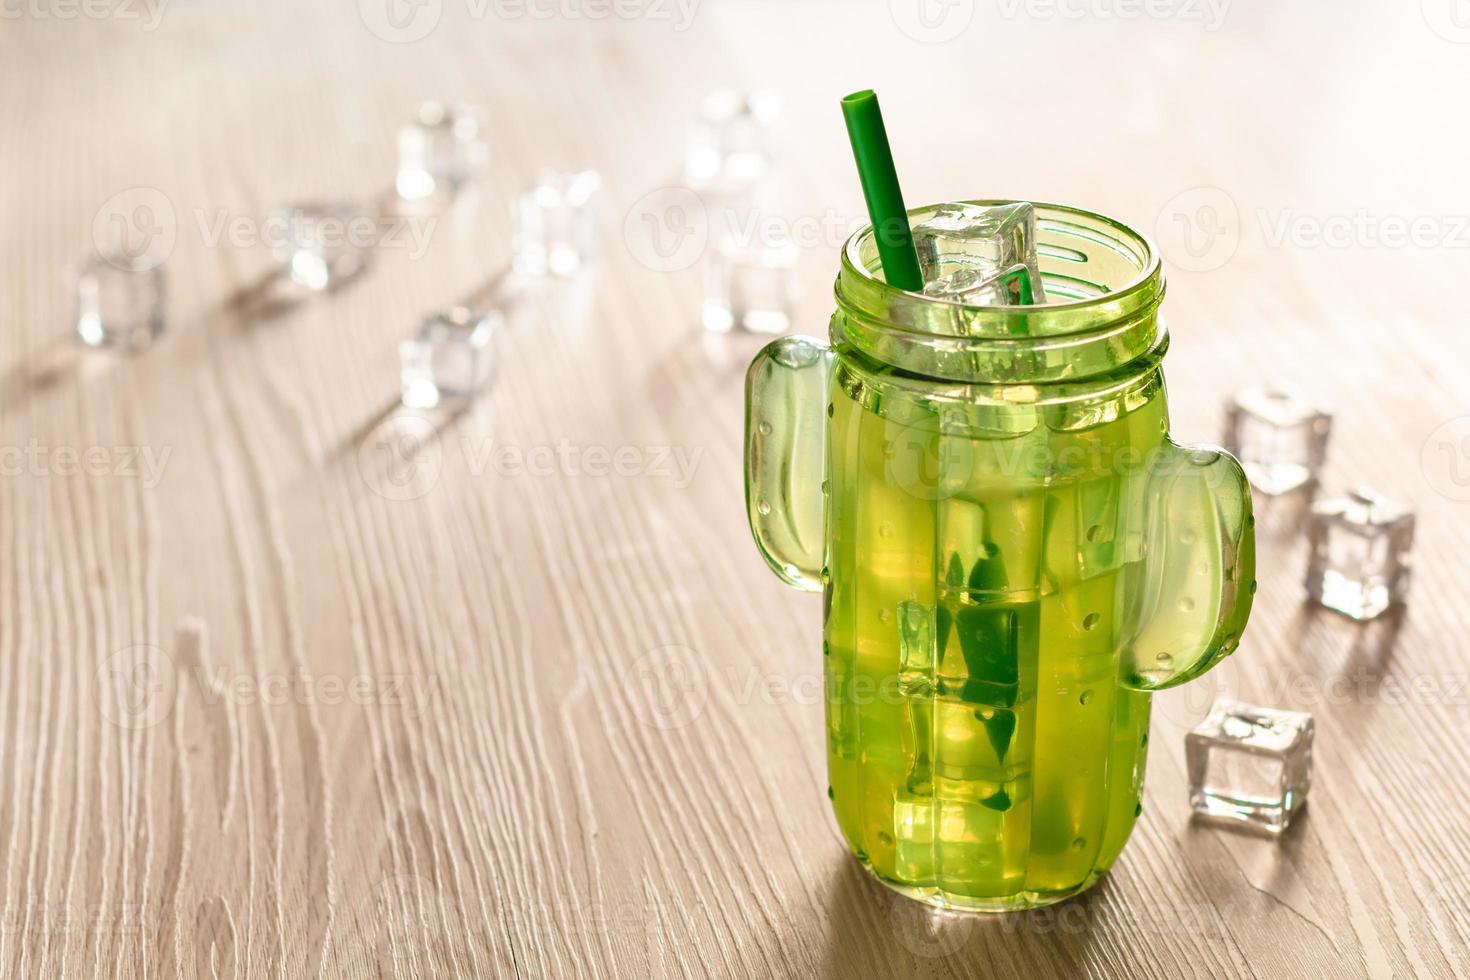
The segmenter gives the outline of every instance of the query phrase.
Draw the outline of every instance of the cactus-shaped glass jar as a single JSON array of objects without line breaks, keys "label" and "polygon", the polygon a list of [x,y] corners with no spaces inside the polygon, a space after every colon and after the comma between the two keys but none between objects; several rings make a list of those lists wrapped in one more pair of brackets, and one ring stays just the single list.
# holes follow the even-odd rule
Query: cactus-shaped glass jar
[{"label": "cactus-shaped glass jar", "polygon": [[[1161,365],[1169,340],[1159,311],[1165,284],[1156,251],[1145,237],[1106,217],[1067,207],[1037,204],[1039,262],[1048,304],[983,308],[899,290],[883,282],[871,229],[856,234],[844,248],[828,345],[807,337],[783,337],[757,355],[747,380],[746,465],[748,511],[754,538],[775,572],[794,587],[823,593],[826,723],[830,792],[838,824],[854,854],[883,882],[912,897],[949,908],[1001,911],[1051,904],[1088,888],[1115,861],[1140,811],[1151,693],[1195,678],[1237,647],[1254,593],[1254,542],[1249,487],[1237,461],[1217,448],[1183,446],[1171,441]],[[933,214],[933,207],[910,212],[915,224]]]}]

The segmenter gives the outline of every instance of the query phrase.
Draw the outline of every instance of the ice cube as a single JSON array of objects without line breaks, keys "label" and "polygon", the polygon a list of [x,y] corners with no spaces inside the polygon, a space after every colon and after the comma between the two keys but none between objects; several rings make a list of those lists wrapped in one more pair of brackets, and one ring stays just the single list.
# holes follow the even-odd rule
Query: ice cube
[{"label": "ice cube", "polygon": [[770,129],[780,110],[780,99],[775,93],[722,91],[711,94],[704,100],[698,117],[690,133],[686,163],[686,176],[692,187],[722,192],[735,192],[749,188],[766,174],[770,166]]},{"label": "ice cube", "polygon": [[451,196],[458,187],[478,170],[486,159],[486,145],[482,137],[482,126],[479,111],[469,106],[450,106],[437,102],[429,102],[421,106],[416,118],[400,130],[398,138],[399,162],[396,186],[399,196],[408,202]]},{"label": "ice cube", "polygon": [[1003,837],[1006,812],[985,804],[900,792],[894,802],[895,867],[902,881],[928,882],[941,873],[950,879],[976,883],[995,880],[1004,870],[997,865],[1004,852],[999,845]]},{"label": "ice cube", "polygon": [[1410,555],[1415,525],[1414,514],[1367,489],[1360,489],[1345,497],[1321,501],[1314,505],[1309,523],[1310,560],[1305,584],[1312,599],[1357,621],[1377,617],[1393,603],[1405,599],[1410,581]]},{"label": "ice cube", "polygon": [[515,221],[514,238],[515,265],[518,271],[531,275],[573,276],[591,261],[594,255],[598,231],[597,203],[601,187],[601,177],[591,170],[577,173],[543,172],[535,186],[517,199],[513,211]]},{"label": "ice cube", "polygon": [[793,305],[796,292],[797,249],[793,244],[768,245],[757,243],[746,247],[726,241],[714,252],[706,271],[706,294],[702,319],[706,329],[720,334],[737,328],[754,333],[781,333],[789,329],[794,317]]},{"label": "ice cube", "polygon": [[987,207],[969,204],[947,204],[939,206],[932,215],[912,230],[925,283],[924,294],[976,305],[1012,305],[1046,302],[1036,251],[1036,219],[1033,205],[1023,202]]},{"label": "ice cube", "polygon": [[331,202],[308,202],[277,209],[271,221],[281,229],[280,239],[274,245],[274,252],[292,281],[300,286],[313,291],[325,290],[362,272],[366,267],[378,233],[377,221],[357,204]]},{"label": "ice cube", "polygon": [[1239,458],[1253,486],[1263,493],[1274,496],[1284,494],[1315,480],[1325,458],[1332,419],[1331,415],[1314,407],[1303,398],[1285,390],[1255,388],[1237,393],[1227,405],[1225,447]]},{"label": "ice cube", "polygon": [[401,343],[403,404],[415,408],[433,408],[443,400],[467,398],[483,387],[490,370],[489,342],[496,327],[503,322],[503,314],[499,310],[478,311],[457,307],[447,311],[430,315],[422,324],[414,339]]},{"label": "ice cube", "polygon": [[1186,736],[1186,752],[1190,784],[1190,803],[1196,814],[1246,824],[1276,835],[1284,831],[1306,798],[1310,783],[1313,724],[1311,714],[1264,708],[1228,700],[1216,702],[1205,720]]},{"label": "ice cube", "polygon": [[77,329],[80,340],[92,347],[112,347],[131,352],[139,351],[150,345],[163,328],[165,287],[162,269],[145,257],[133,258],[121,253],[110,253],[93,257],[78,274],[78,306]]}]

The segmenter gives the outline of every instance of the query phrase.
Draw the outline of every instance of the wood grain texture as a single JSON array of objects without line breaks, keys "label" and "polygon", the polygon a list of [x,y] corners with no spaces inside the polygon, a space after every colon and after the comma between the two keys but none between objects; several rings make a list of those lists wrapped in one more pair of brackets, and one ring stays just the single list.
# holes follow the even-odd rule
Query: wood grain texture
[{"label": "wood grain texture", "polygon": [[[428,37],[396,44],[369,30],[374,3],[167,4],[154,27],[122,16],[61,18],[47,5],[8,6],[0,27],[0,464],[0,975],[7,977],[685,977],[732,976],[1445,977],[1470,974],[1470,698],[1465,589],[1470,534],[1457,419],[1470,414],[1470,337],[1462,327],[1470,249],[1461,96],[1470,80],[1470,53],[1439,6],[1351,0],[1326,8],[1237,0],[1216,30],[1182,17],[1104,18],[1111,6],[982,5],[954,41],[922,44],[897,29],[893,3],[705,3],[630,20],[444,0]],[[1368,484],[1414,504],[1421,518],[1413,601],[1402,615],[1361,628],[1303,605],[1300,514],[1283,501],[1263,515],[1258,606],[1241,652],[1208,678],[1157,699],[1144,815],[1115,871],[1085,898],[1048,912],[941,923],[868,881],[840,842],[825,799],[817,604],[769,576],[747,537],[739,475],[742,369],[760,342],[700,334],[701,263],[658,260],[642,217],[677,184],[686,123],[704,92],[723,85],[777,87],[786,97],[776,173],[754,210],[803,234],[801,329],[823,332],[841,232],[862,214],[835,99],[860,85],[881,90],[910,199],[1010,196],[1088,205],[1158,234],[1171,265],[1169,381],[1177,436],[1215,439],[1225,393],[1267,376],[1301,388],[1338,410],[1326,485]],[[489,170],[449,208],[416,224],[423,248],[384,244],[368,274],[329,295],[287,306],[256,303],[273,260],[261,245],[212,238],[221,215],[257,226],[275,205],[320,195],[375,198],[392,185],[395,128],[428,96],[482,104],[494,135]],[[1190,822],[1182,738],[1220,692],[1315,712],[1316,776],[1307,815],[1278,843]],[[170,331],[144,356],[120,360],[75,349],[70,273],[118,194],[141,186],[168,203]],[[397,420],[397,345],[427,310],[490,293],[516,299],[493,390],[456,418]],[[500,277],[510,257],[509,201],[544,166],[598,168],[607,184],[601,263],[583,282],[545,287]],[[1390,242],[1395,220],[1426,229],[1416,244]],[[709,199],[693,214],[719,227],[727,207]],[[622,449],[624,472],[589,471]]]}]

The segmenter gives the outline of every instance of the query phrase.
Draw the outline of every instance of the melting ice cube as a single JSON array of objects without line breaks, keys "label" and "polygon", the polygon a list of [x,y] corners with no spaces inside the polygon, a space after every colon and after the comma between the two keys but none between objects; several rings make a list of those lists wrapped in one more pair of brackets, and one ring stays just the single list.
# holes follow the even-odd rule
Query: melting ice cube
[{"label": "melting ice cube", "polygon": [[1306,580],[1308,593],[1320,603],[1358,621],[1372,619],[1406,597],[1410,581],[1410,557],[1415,527],[1415,515],[1411,511],[1364,488],[1342,497],[1320,501],[1313,505],[1308,527],[1311,555]]},{"label": "melting ice cube", "polygon": [[1216,819],[1239,822],[1276,834],[1283,832],[1305,800],[1310,784],[1314,722],[1308,713],[1263,708],[1232,701],[1218,701],[1204,721],[1185,737],[1190,783],[1190,803],[1195,812]]},{"label": "melting ice cube", "polygon": [[461,306],[446,311],[433,314],[424,320],[415,338],[401,344],[403,403],[411,408],[433,408],[446,399],[468,398],[485,385],[491,364],[489,346],[493,333],[505,322],[501,310],[475,311]]},{"label": "melting ice cube", "polygon": [[429,102],[422,105],[416,118],[400,130],[398,139],[399,163],[396,187],[400,197],[408,201],[418,201],[437,196],[447,198],[483,165],[487,154],[483,134],[484,128],[479,111],[469,106],[450,106],[437,102]]},{"label": "melting ice cube", "polygon": [[699,190],[734,191],[746,190],[766,175],[771,165],[771,129],[780,112],[780,97],[772,92],[750,92],[721,91],[712,94],[705,99],[690,135],[686,165],[686,175],[691,185]]},{"label": "melting ice cube", "polygon": [[542,172],[536,185],[517,199],[513,207],[515,268],[525,274],[571,277],[590,263],[597,245],[601,179],[597,172],[591,170],[574,173]]},{"label": "melting ice cube", "polygon": [[1227,404],[1226,448],[1239,458],[1253,486],[1263,493],[1274,496],[1286,493],[1316,479],[1324,463],[1333,417],[1315,406],[1301,396],[1278,389],[1254,388],[1236,393]]},{"label": "melting ice cube", "polygon": [[94,347],[109,346],[128,351],[138,351],[150,345],[164,327],[165,280],[162,268],[149,262],[146,257],[134,258],[122,253],[108,253],[92,257],[78,275],[78,309],[77,330],[82,342]]},{"label": "melting ice cube", "polygon": [[1024,202],[988,207],[959,203],[941,205],[932,216],[912,230],[925,283],[924,294],[977,305],[1015,305],[1046,302],[1036,254],[1036,220],[1033,205]]}]

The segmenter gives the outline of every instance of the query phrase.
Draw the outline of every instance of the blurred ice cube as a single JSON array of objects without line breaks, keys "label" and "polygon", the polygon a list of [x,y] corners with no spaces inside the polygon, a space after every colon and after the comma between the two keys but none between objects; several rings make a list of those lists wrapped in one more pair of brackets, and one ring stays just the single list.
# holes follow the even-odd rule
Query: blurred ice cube
[{"label": "blurred ice cube", "polygon": [[727,241],[716,249],[707,268],[703,323],[708,330],[719,334],[737,329],[758,333],[781,333],[789,329],[794,318],[793,306],[797,287],[796,267],[799,253],[792,244],[766,245],[759,243],[747,246]]},{"label": "blurred ice cube", "polygon": [[770,166],[770,129],[780,110],[780,97],[770,92],[753,92],[721,91],[709,95],[704,101],[690,133],[686,163],[686,176],[692,187],[717,191],[736,192],[747,188],[765,176]]},{"label": "blurred ice cube", "polygon": [[536,185],[517,199],[513,207],[515,267],[524,274],[570,277],[589,264],[595,251],[598,229],[598,202],[602,181],[597,172],[589,170],[575,173],[542,172]]},{"label": "blurred ice cube", "polygon": [[924,294],[977,305],[1014,305],[1046,302],[1036,254],[1036,220],[1033,206],[1025,201],[989,207],[960,203],[941,205],[930,218],[913,228],[913,236],[925,282]]},{"label": "blurred ice cube", "polygon": [[377,220],[357,203],[312,201],[280,208],[273,213],[272,222],[282,231],[272,250],[290,279],[299,286],[312,291],[323,291],[357,275],[366,268],[378,231]]},{"label": "blurred ice cube", "polygon": [[433,408],[445,400],[470,398],[485,385],[491,363],[489,347],[493,333],[505,320],[500,310],[475,311],[461,306],[426,317],[414,339],[401,343],[403,404],[413,408]]},{"label": "blurred ice cube", "polygon": [[1284,831],[1305,801],[1310,785],[1314,723],[1309,713],[1270,709],[1227,700],[1216,702],[1207,718],[1186,737],[1186,755],[1190,780],[1190,803],[1195,812],[1215,820],[1234,821],[1277,835]]},{"label": "blurred ice cube", "polygon": [[1261,492],[1272,496],[1284,494],[1315,480],[1324,464],[1333,417],[1298,394],[1276,388],[1252,388],[1235,394],[1226,405],[1225,447],[1239,458],[1253,486]]},{"label": "blurred ice cube", "polygon": [[164,327],[164,275],[162,269],[144,258],[134,258],[120,252],[111,252],[92,257],[78,274],[78,308],[77,331],[82,341],[92,347],[112,347],[131,352],[142,350],[151,344]]},{"label": "blurred ice cube", "polygon": [[1344,496],[1314,503],[1307,529],[1312,552],[1306,579],[1309,594],[1323,605],[1358,621],[1374,618],[1406,597],[1411,577],[1410,557],[1415,527],[1415,513],[1363,487]]},{"label": "blurred ice cube", "polygon": [[421,106],[415,119],[400,130],[398,138],[399,160],[396,188],[400,197],[407,201],[421,201],[433,197],[448,197],[484,163],[486,152],[481,117],[477,109],[467,106],[449,106],[439,102],[427,102]]}]

